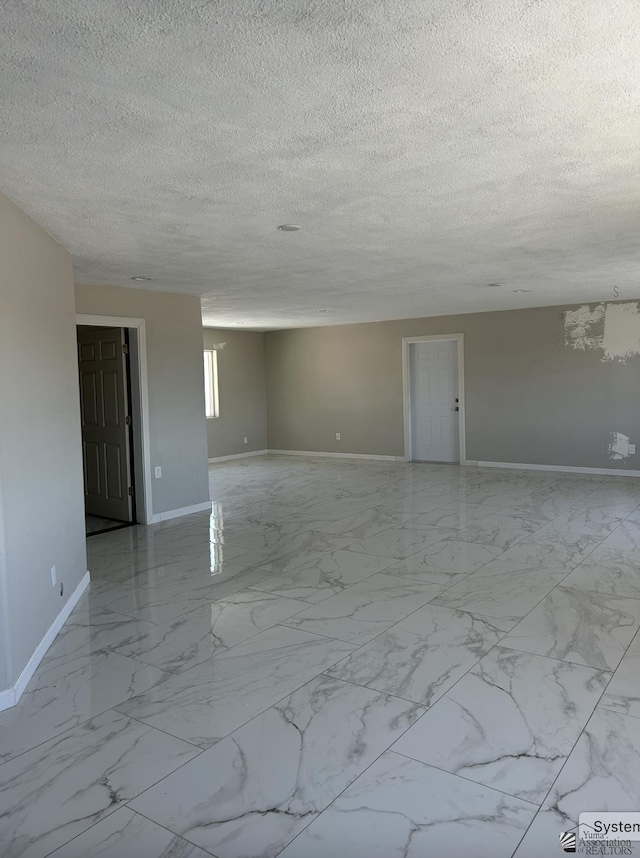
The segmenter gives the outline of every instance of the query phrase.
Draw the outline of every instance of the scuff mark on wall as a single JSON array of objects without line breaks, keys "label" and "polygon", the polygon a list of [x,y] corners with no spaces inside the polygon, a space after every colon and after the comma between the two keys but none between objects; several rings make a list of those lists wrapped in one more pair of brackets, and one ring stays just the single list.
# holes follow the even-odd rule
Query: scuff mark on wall
[{"label": "scuff mark on wall", "polygon": [[629,449],[630,438],[623,434],[615,431],[610,433],[608,445],[608,455],[610,459],[624,459],[628,458],[630,454]]},{"label": "scuff mark on wall", "polygon": [[602,350],[602,361],[615,360],[624,363],[629,357],[640,354],[640,312],[637,301],[621,304],[609,304],[601,303],[591,309],[588,304],[564,313],[564,329],[566,345],[579,350]]}]

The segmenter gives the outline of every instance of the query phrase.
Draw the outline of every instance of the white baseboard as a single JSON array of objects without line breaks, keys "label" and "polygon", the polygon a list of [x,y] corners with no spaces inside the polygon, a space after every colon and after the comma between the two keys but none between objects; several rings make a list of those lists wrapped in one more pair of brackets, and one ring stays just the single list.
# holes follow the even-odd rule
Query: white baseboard
[{"label": "white baseboard", "polygon": [[269,451],[265,449],[259,450],[229,455],[210,458],[208,460],[209,463],[215,463],[258,456],[266,455]]},{"label": "white baseboard", "polygon": [[17,704],[24,690],[36,671],[41,661],[74,608],[90,583],[90,573],[88,570],[42,639],[15,683],[13,687],[0,692],[0,712]]},{"label": "white baseboard", "polygon": [[14,689],[10,688],[2,691],[0,691],[0,712],[5,710],[14,706],[16,702]]},{"label": "white baseboard", "polygon": [[609,468],[597,468],[551,465],[532,464],[522,463],[508,463],[479,461],[474,463],[468,462],[464,464],[472,464],[482,467],[527,470],[535,470],[568,473],[586,474],[608,476],[640,477],[640,470],[625,470]]},{"label": "white baseboard", "polygon": [[148,523],[151,524],[157,523],[171,519],[176,518],[211,509],[211,501],[210,501],[200,503],[154,514]]},{"label": "white baseboard", "polygon": [[404,456],[373,455],[367,454],[359,454],[336,452],[302,451],[296,450],[282,450],[268,449],[269,455],[284,455],[314,457],[320,457],[341,458],[401,462],[406,461]]}]

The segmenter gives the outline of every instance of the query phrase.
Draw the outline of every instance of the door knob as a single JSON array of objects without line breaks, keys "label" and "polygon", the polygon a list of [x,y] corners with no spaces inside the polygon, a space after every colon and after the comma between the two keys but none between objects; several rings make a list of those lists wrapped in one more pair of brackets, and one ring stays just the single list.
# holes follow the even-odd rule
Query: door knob
[{"label": "door knob", "polygon": [[454,409],[455,412],[458,412],[459,411],[459,407],[457,406],[455,406]]}]

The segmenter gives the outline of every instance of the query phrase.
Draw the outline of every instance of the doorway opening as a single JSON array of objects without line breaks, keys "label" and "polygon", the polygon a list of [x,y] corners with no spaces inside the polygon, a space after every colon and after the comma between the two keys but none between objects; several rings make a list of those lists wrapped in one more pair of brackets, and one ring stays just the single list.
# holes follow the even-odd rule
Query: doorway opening
[{"label": "doorway opening", "polygon": [[138,458],[141,454],[139,392],[139,386],[136,382],[139,363],[137,329],[102,325],[77,325],[77,345],[83,464],[86,533],[87,537],[130,526],[140,520],[137,502],[140,470]]},{"label": "doorway opening", "polygon": [[464,463],[466,459],[464,415],[464,358],[462,334],[454,334],[409,338],[403,339],[404,411],[405,435],[405,456],[409,461],[445,463]]},{"label": "doorway opening", "polygon": [[90,536],[129,526],[135,521],[135,483],[134,479],[131,404],[131,380],[128,331],[121,327],[82,326],[77,326],[77,338],[84,488],[86,536]]}]

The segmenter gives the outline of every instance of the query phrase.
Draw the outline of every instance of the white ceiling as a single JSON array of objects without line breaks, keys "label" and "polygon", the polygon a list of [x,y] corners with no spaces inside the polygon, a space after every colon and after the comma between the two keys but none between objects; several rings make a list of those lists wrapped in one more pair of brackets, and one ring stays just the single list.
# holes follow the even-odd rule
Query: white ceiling
[{"label": "white ceiling", "polygon": [[[0,187],[74,253],[78,281],[133,287],[132,275],[152,276],[151,288],[202,294],[204,324],[271,328],[533,306],[607,298],[639,296],[640,132],[640,2],[633,0],[178,0],[4,0],[0,14]],[[284,221],[301,224],[299,233],[277,232]]]}]

